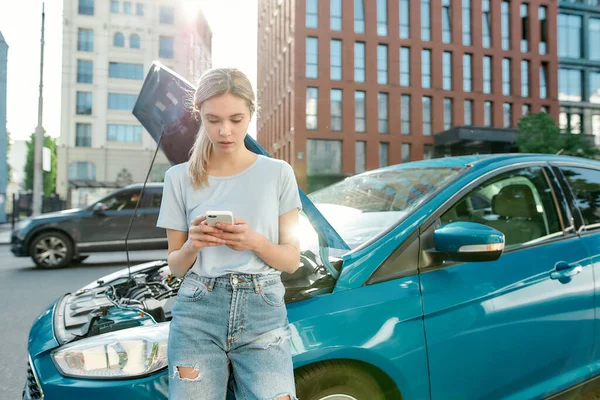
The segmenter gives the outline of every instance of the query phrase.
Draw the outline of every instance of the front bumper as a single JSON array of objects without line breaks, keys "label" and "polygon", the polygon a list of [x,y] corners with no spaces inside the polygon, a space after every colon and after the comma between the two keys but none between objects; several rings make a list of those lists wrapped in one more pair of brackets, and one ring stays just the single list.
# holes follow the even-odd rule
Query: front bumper
[{"label": "front bumper", "polygon": [[24,241],[17,236],[16,232],[13,231],[11,235],[11,251],[15,257],[27,257],[29,254]]}]

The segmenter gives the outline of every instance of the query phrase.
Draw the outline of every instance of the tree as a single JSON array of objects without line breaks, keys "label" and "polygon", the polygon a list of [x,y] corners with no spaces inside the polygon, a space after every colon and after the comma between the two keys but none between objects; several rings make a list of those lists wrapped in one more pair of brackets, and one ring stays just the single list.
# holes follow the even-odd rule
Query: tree
[{"label": "tree", "polygon": [[[56,141],[55,139],[44,134],[44,146],[50,148],[51,158],[51,169],[49,172],[43,171],[43,188],[45,196],[49,196],[56,190],[56,171],[57,167],[56,154]],[[35,140],[35,133],[30,135],[30,139],[27,143],[27,157],[24,169],[25,174],[24,185],[24,190],[33,190],[34,162]]]},{"label": "tree", "polygon": [[543,112],[539,114],[531,113],[520,119],[518,126],[519,130],[516,143],[518,148],[521,153],[534,153],[555,154],[559,153],[569,155],[587,158],[593,158],[600,154],[593,142],[584,135],[580,134],[573,134],[568,131],[563,133],[549,114]]}]

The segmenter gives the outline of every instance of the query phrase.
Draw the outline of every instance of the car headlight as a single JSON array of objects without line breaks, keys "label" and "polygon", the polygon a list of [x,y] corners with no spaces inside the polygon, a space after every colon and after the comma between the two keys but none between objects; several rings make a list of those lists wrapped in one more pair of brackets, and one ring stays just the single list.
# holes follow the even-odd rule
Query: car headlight
[{"label": "car headlight", "polygon": [[169,323],[162,323],[151,326],[137,327],[109,333],[65,345],[52,353],[52,358],[60,373],[66,376],[91,379],[118,379],[138,377],[155,372],[167,366],[167,348]]}]

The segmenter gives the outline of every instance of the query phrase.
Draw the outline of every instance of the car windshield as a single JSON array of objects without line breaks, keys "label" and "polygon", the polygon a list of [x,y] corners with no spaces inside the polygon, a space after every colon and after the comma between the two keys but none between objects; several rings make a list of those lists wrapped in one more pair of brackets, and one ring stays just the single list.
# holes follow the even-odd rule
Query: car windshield
[{"label": "car windshield", "polygon": [[[456,177],[460,170],[459,168],[413,168],[398,167],[378,170],[348,178],[340,182],[312,193],[308,196],[352,250],[394,226],[408,214],[414,210],[440,188]],[[302,249],[318,249],[318,236],[303,213],[300,224],[300,238]]]}]

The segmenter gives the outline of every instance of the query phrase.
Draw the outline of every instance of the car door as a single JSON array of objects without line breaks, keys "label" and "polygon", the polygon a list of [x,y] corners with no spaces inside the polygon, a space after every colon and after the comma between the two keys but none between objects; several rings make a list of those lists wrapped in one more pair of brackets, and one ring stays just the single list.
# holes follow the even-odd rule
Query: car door
[{"label": "car door", "polygon": [[135,231],[139,233],[139,236],[134,238],[144,242],[148,248],[158,248],[162,247],[167,248],[167,241],[165,229],[156,227],[162,196],[162,187],[147,187],[144,192],[143,200],[136,213],[140,215],[136,222],[139,228]]},{"label": "car door", "polygon": [[[432,399],[451,399],[540,398],[560,391],[588,378],[590,358],[594,337],[593,270],[583,242],[569,225],[560,206],[559,195],[549,181],[549,170],[538,166],[501,172],[480,182],[457,199],[421,236],[422,250],[420,279],[422,291],[425,330],[427,341]],[[433,247],[433,230],[437,227],[454,221],[471,221],[494,227],[505,234],[506,246],[504,254],[496,261],[435,264],[427,254]],[[473,203],[488,204],[492,205],[487,211],[472,207]]]},{"label": "car door", "polygon": [[[574,212],[580,221],[579,232],[581,238],[593,261],[595,276],[600,276],[600,169],[595,169],[591,166],[563,165],[557,165],[557,173],[563,185],[567,186],[565,189],[567,196],[575,209]],[[600,341],[597,337],[592,354],[591,375],[596,377],[600,372]],[[600,332],[600,279],[595,281],[596,332]]]},{"label": "car door", "polygon": [[[124,248],[124,240],[126,236],[137,200],[140,194],[141,190],[138,188],[134,189],[128,189],[119,191],[97,203],[100,203],[100,209],[92,213],[81,230],[81,242],[85,245],[82,247],[107,247]],[[134,220],[129,238],[133,239],[141,237],[141,226]],[[141,214],[137,214],[136,219],[140,217]]]}]

